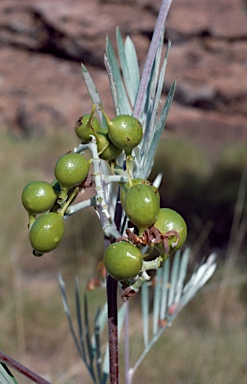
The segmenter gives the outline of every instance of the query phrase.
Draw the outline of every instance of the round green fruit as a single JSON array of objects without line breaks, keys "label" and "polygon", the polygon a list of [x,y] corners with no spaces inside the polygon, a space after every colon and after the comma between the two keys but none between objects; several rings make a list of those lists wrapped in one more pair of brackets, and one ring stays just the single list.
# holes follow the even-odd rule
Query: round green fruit
[{"label": "round green fruit", "polygon": [[106,248],[104,256],[104,263],[107,270],[110,275],[114,278],[121,281],[126,280],[133,278],[138,274],[142,267],[142,259],[143,259],[141,251],[137,247],[132,244],[122,241],[120,242],[114,243]]},{"label": "round green fruit", "polygon": [[143,131],[141,123],[134,117],[126,114],[117,116],[112,120],[109,119],[102,106],[100,106],[103,114],[106,120],[108,128],[108,132],[110,139],[114,145],[122,150],[124,150],[127,156],[131,155],[132,150],[142,141]]},{"label": "round green fruit", "polygon": [[124,202],[126,215],[132,223],[138,227],[139,231],[139,235],[141,234],[156,221],[159,212],[160,206],[159,199],[151,186],[144,184],[138,184],[131,187],[127,193]]},{"label": "round green fruit", "polygon": [[34,181],[26,185],[22,193],[22,203],[24,207],[29,213],[34,215],[45,212],[51,209],[54,205],[57,199],[57,195],[53,187],[50,183],[43,181]]},{"label": "round green fruit", "polygon": [[143,133],[141,123],[137,119],[132,116],[128,115],[119,115],[112,120],[108,125],[109,136],[112,142],[118,147],[125,151],[127,155],[130,155],[133,149],[141,142]]},{"label": "round green fruit", "polygon": [[132,178],[131,181],[132,185],[128,182],[124,183],[120,183],[120,199],[123,209],[125,209],[125,198],[127,193],[131,187],[135,185],[142,184],[150,186],[153,190],[157,197],[160,204],[160,197],[158,189],[154,186],[147,180],[140,178]]},{"label": "round green fruit", "polygon": [[59,183],[62,188],[70,189],[81,184],[86,178],[88,174],[89,168],[89,164],[87,160],[81,154],[75,153],[69,153],[62,156],[57,162],[55,168],[55,176]]},{"label": "round green fruit", "polygon": [[[169,254],[174,252],[181,248],[185,241],[187,236],[187,227],[185,221],[181,215],[176,211],[169,208],[161,208],[158,215],[157,219],[153,225],[155,227],[163,234],[169,231],[176,231],[179,236],[179,240],[176,246],[174,247],[171,245],[177,240],[175,235],[168,238]],[[165,253],[164,247],[162,243],[155,245],[161,253]]]},{"label": "round green fruit", "polygon": [[100,129],[102,130],[98,131],[96,135],[95,135],[97,143],[97,148],[99,153],[99,157],[104,160],[110,162],[117,159],[121,153],[123,151],[122,150],[114,145],[111,141],[108,134],[108,130],[106,129]]},{"label": "round green fruit", "polygon": [[75,125],[75,132],[77,136],[81,139],[83,144],[90,142],[91,139],[90,135],[94,135],[94,132],[98,132],[100,129],[100,124],[96,117],[92,116],[92,114],[85,114],[78,119]]},{"label": "round green fruit", "polygon": [[35,221],[31,228],[29,232],[29,239],[32,246],[34,250],[40,254],[46,253],[51,251],[55,249],[60,243],[63,237],[65,229],[63,217],[59,214],[54,212],[50,212],[42,215]]}]

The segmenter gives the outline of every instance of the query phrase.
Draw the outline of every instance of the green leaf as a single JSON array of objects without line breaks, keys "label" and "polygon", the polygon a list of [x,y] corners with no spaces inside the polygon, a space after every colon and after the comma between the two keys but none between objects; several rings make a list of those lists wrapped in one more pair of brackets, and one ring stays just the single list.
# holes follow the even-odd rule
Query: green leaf
[{"label": "green leaf", "polygon": [[119,113],[122,114],[127,114],[132,115],[132,111],[124,85],[122,79],[117,60],[111,43],[109,37],[107,37],[106,46],[106,53],[112,75],[112,77],[114,81],[115,82],[119,106],[118,104]]},{"label": "green leaf", "polygon": [[154,84],[155,91],[148,102],[147,121],[147,127],[145,130],[143,141],[140,147],[141,149],[141,160],[145,156],[149,148],[152,144],[152,139],[154,135],[159,106],[161,102],[161,93],[162,93],[165,74],[169,51],[171,46],[171,42],[169,40],[163,64],[160,71],[159,70],[162,49],[162,45],[158,48],[157,53],[154,64],[154,75],[155,72],[159,73],[159,77],[155,76],[155,74],[151,80]]},{"label": "green leaf", "polygon": [[113,103],[114,105],[116,115],[120,115],[120,103],[119,99],[116,85],[113,74],[112,69],[107,56],[105,54],[104,56],[104,61],[105,65],[108,75],[111,91]]},{"label": "green leaf", "polygon": [[173,261],[171,273],[170,285],[168,301],[168,308],[173,305],[175,296],[178,279],[178,275],[180,259],[180,255],[181,255],[180,251],[177,251],[175,254]]},{"label": "green leaf", "polygon": [[62,297],[63,307],[64,305],[64,310],[66,314],[68,321],[71,333],[75,343],[77,349],[82,359],[85,361],[85,357],[82,352],[80,346],[79,342],[78,342],[77,338],[73,325],[70,312],[67,298],[64,281],[60,273],[59,272],[58,279],[59,283]]},{"label": "green leaf", "polygon": [[102,380],[102,366],[101,368],[102,361],[101,354],[100,335],[100,320],[99,322],[100,314],[100,309],[99,307],[96,313],[94,324],[94,336],[95,344],[96,362],[96,369],[99,382],[103,381]]},{"label": "green leaf", "polygon": [[[134,373],[152,347],[172,322],[185,305],[192,299],[195,294],[205,283],[212,275],[216,267],[215,258],[214,254],[210,255],[207,260],[200,265],[192,275],[191,279],[184,285],[190,253],[187,248],[181,256],[181,252],[176,252],[171,266],[170,257],[165,261],[163,266],[156,274],[156,282],[155,286],[146,284],[142,285],[142,299],[143,325],[144,343],[145,347],[132,368],[130,368],[131,376],[132,377]],[[147,311],[147,305],[150,287],[153,287],[154,291],[154,301],[152,314],[153,318],[153,334],[150,340],[148,340],[147,333],[144,328],[144,327],[148,328],[148,322],[149,314]]]},{"label": "green leaf", "polygon": [[160,319],[161,321],[165,320],[167,313],[167,308],[168,292],[168,288],[170,269],[170,259],[168,258],[165,262],[162,268],[162,275],[163,273],[162,280],[162,286],[161,290],[162,290],[161,302],[160,315]]},{"label": "green leaf", "polygon": [[189,248],[186,248],[182,255],[180,265],[179,275],[178,278],[176,290],[176,294],[174,299],[174,303],[178,303],[180,301],[182,294],[185,280],[186,276],[189,259],[190,255],[190,251]]},{"label": "green leaf", "polygon": [[162,285],[161,279],[162,273],[161,269],[160,269],[156,271],[156,279],[154,291],[153,308],[153,335],[155,335],[157,333],[159,325],[160,304],[161,290],[161,283]]},{"label": "green leaf", "polygon": [[89,322],[88,303],[86,294],[84,294],[84,323],[85,335],[85,339],[87,347],[87,350],[89,358],[89,364],[92,368],[94,355],[93,353],[93,349],[91,343],[90,331]]},{"label": "green leaf", "polygon": [[17,380],[14,377],[8,368],[4,363],[0,363],[0,383],[3,384],[18,384]]},{"label": "green leaf", "polygon": [[83,78],[87,88],[89,94],[92,100],[92,101],[96,106],[97,111],[100,121],[103,126],[106,126],[107,124],[102,112],[99,107],[99,104],[102,104],[102,102],[100,98],[99,93],[92,79],[92,78],[86,68],[82,63],[81,65]]},{"label": "green leaf", "polygon": [[125,85],[131,103],[132,109],[134,106],[139,86],[140,80],[139,68],[135,48],[130,38],[126,37],[125,46],[119,28],[117,28],[116,33],[117,42],[118,46],[118,52]]},{"label": "green leaf", "polygon": [[144,344],[145,348],[147,348],[149,339],[149,289],[148,284],[144,284],[141,289],[141,290],[142,318],[143,334]]},{"label": "green leaf", "polygon": [[177,306],[176,311],[173,316],[174,318],[184,307],[194,296],[201,287],[207,282],[214,272],[216,268],[216,254],[212,253],[206,260],[205,262],[203,261],[192,275],[191,277],[186,284],[183,289],[181,300],[179,302]]},{"label": "green leaf", "polygon": [[81,346],[80,350],[83,357],[83,360],[87,361],[86,359],[86,355],[84,343],[83,327],[81,313],[81,306],[80,302],[79,287],[78,280],[76,277],[75,284],[75,291],[76,309],[77,322],[79,334],[80,348]]},{"label": "green leaf", "polygon": [[127,61],[128,69],[129,67],[129,72],[131,87],[131,92],[132,96],[130,95],[131,101],[133,97],[133,107],[135,104],[136,98],[137,96],[140,83],[140,74],[138,61],[136,52],[135,47],[130,37],[128,35],[125,42],[125,49]]},{"label": "green leaf", "polygon": [[143,158],[144,164],[143,162],[141,166],[137,171],[135,177],[139,177],[148,178],[149,174],[150,174],[155,155],[164,127],[168,114],[172,101],[174,96],[176,83],[174,82],[172,86],[169,91],[165,104],[162,110],[161,115],[155,130],[154,133],[151,144],[148,150],[148,151]]}]

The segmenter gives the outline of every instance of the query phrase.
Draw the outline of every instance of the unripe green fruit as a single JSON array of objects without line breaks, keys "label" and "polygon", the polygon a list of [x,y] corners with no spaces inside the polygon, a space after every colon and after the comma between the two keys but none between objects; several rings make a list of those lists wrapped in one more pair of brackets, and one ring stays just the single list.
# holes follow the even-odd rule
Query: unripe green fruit
[{"label": "unripe green fruit", "polygon": [[147,185],[151,187],[155,193],[160,203],[160,197],[158,189],[154,186],[147,180],[140,178],[132,178],[131,181],[132,185],[128,182],[124,183],[120,183],[120,199],[123,209],[125,209],[125,198],[127,193],[131,187],[135,185],[142,184]]},{"label": "unripe green fruit", "polygon": [[102,106],[100,106],[106,120],[108,128],[108,132],[110,139],[115,146],[125,151],[127,156],[131,155],[132,150],[141,142],[143,134],[142,126],[140,122],[134,117],[130,115],[121,115],[117,116],[112,120],[109,119],[104,110]]},{"label": "unripe green fruit", "polygon": [[143,133],[141,123],[137,119],[132,116],[128,115],[119,115],[112,120],[108,125],[109,136],[112,142],[118,147],[125,151],[127,155],[130,155],[133,149],[141,142]]},{"label": "unripe green fruit", "polygon": [[34,215],[45,212],[51,209],[55,203],[57,198],[57,195],[53,187],[50,183],[43,181],[34,181],[26,185],[22,193],[22,203],[24,207],[29,213]]},{"label": "unripe green fruit", "polygon": [[114,145],[111,141],[108,134],[108,130],[106,129],[100,129],[102,130],[98,131],[95,135],[97,143],[97,148],[99,153],[99,157],[104,160],[110,162],[117,159],[121,153],[123,151],[122,150]]},{"label": "unripe green fruit", "polygon": [[[169,231],[176,231],[179,235],[180,239],[175,247],[172,247],[172,243],[176,242],[176,236],[172,236],[168,239],[169,253],[172,253],[181,248],[185,241],[187,236],[187,227],[185,221],[181,215],[177,212],[171,209],[167,208],[161,208],[158,215],[157,219],[153,225],[155,227],[163,234]],[[164,247],[162,243],[156,244],[157,250],[158,248],[161,253],[165,253]]]},{"label": "unripe green fruit", "polygon": [[86,178],[88,174],[89,168],[89,164],[87,160],[81,155],[77,153],[69,153],[61,157],[57,162],[55,168],[55,176],[59,183],[62,188],[70,189],[71,188],[80,185]]},{"label": "unripe green fruit", "polygon": [[137,247],[132,244],[123,241],[122,242],[118,242],[112,244],[106,248],[104,256],[104,263],[107,270],[110,275],[114,278],[121,281],[126,280],[133,278],[138,274],[142,267],[142,260],[143,258],[141,252]]},{"label": "unripe green fruit", "polygon": [[32,246],[35,251],[41,254],[49,252],[55,249],[60,243],[63,237],[65,229],[63,217],[58,213],[53,212],[49,212],[42,215],[35,221],[30,230],[29,235],[29,239]]},{"label": "unripe green fruit", "polygon": [[129,220],[139,228],[139,234],[141,234],[156,221],[159,211],[160,207],[159,203],[159,199],[156,194],[153,190],[151,186],[143,184],[138,184],[131,187],[127,193],[124,201],[126,215],[128,216]]},{"label": "unripe green fruit", "polygon": [[94,135],[94,132],[98,132],[100,130],[100,126],[99,122],[96,117],[95,117],[90,114],[85,114],[78,119],[75,125],[75,132],[77,136],[81,139],[83,144],[90,142],[91,139],[90,135]]}]

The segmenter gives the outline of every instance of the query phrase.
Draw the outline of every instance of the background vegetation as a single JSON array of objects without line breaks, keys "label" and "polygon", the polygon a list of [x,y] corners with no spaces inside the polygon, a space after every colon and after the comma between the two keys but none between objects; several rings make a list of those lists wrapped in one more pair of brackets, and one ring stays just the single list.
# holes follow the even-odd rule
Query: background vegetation
[{"label": "background vegetation", "polygon": [[[135,379],[137,384],[153,380],[159,384],[206,383],[210,381],[218,384],[245,383],[247,378],[246,354],[247,308],[246,286],[247,282],[246,249],[246,236],[229,253],[229,240],[239,189],[241,177],[246,166],[246,151],[244,146],[224,149],[216,162],[212,162],[208,153],[202,153],[188,141],[176,139],[172,134],[165,134],[158,151],[152,177],[161,171],[165,174],[161,190],[162,205],[177,209],[186,218],[189,228],[188,246],[192,247],[194,258],[191,262],[193,267],[197,260],[215,250],[219,252],[219,266],[213,278],[180,315],[172,327],[167,330],[142,365]],[[0,349],[44,376],[54,384],[79,383],[83,374],[83,383],[91,383],[87,373],[75,350],[63,310],[57,279],[58,271],[62,273],[69,291],[73,289],[75,274],[79,277],[80,285],[84,291],[88,279],[97,275],[97,264],[102,258],[102,239],[98,221],[93,211],[82,212],[66,222],[66,235],[61,246],[57,250],[40,258],[33,257],[28,241],[27,216],[21,204],[21,192],[27,181],[40,179],[51,181],[56,160],[76,144],[77,140],[74,134],[55,128],[50,133],[21,139],[7,133],[1,133],[1,157],[0,161],[1,183],[0,187],[1,205],[0,239],[1,257],[0,280],[0,320],[1,326]],[[131,354],[134,358],[140,347],[138,331],[140,322],[139,301],[138,297],[131,301]],[[90,305],[105,304],[105,290],[100,288],[93,292],[89,292]],[[246,221],[246,196],[245,203],[239,215]],[[226,255],[233,260],[230,265]],[[21,378],[21,384],[26,382]]]}]

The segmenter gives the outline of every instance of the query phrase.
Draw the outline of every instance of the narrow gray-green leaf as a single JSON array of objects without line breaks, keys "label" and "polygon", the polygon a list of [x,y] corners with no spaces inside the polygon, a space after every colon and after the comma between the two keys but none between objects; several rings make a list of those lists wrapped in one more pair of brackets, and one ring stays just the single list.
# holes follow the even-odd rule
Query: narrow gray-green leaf
[{"label": "narrow gray-green leaf", "polygon": [[140,75],[139,66],[137,58],[137,56],[134,44],[129,36],[127,36],[125,43],[125,50],[126,54],[127,62],[131,84],[132,95],[130,95],[131,97],[131,102],[133,97],[133,106],[134,106],[136,99],[140,83]]},{"label": "narrow gray-green leaf", "polygon": [[150,127],[146,130],[141,152],[141,158],[145,157],[150,145],[151,145],[152,139],[154,135],[156,123],[160,101],[161,95],[163,88],[165,73],[167,64],[168,56],[169,51],[171,46],[171,42],[169,40],[168,44],[165,57],[159,75],[158,83],[156,80],[156,87],[157,89],[155,95],[155,99],[152,105],[152,111],[150,111],[150,114],[148,122],[148,127]]},{"label": "narrow gray-green leaf", "polygon": [[170,279],[170,286],[168,302],[168,308],[174,303],[174,299],[176,292],[178,278],[178,274],[180,261],[180,251],[177,251],[175,254],[173,261]]},{"label": "narrow gray-green leaf", "polygon": [[162,30],[157,47],[155,58],[153,64],[152,70],[151,70],[147,93],[146,97],[145,108],[147,115],[147,126],[145,130],[145,133],[144,138],[146,137],[149,130],[153,131],[153,126],[150,126],[151,121],[151,117],[155,106],[155,102],[158,85],[162,83],[162,87],[164,79],[159,75],[161,75],[160,70],[161,58],[163,50],[164,30]]},{"label": "narrow gray-green leaf", "polygon": [[106,49],[106,53],[109,64],[113,77],[113,79],[116,85],[116,88],[118,96],[119,104],[120,114],[127,114],[131,115],[132,114],[132,110],[125,89],[122,79],[117,60],[111,43],[109,38],[107,36]]},{"label": "narrow gray-green leaf", "polygon": [[104,61],[107,72],[111,90],[112,98],[116,115],[119,115],[120,113],[120,108],[119,99],[116,86],[113,75],[112,70],[107,57],[108,56],[104,55]]},{"label": "narrow gray-green leaf", "polygon": [[16,380],[12,374],[7,371],[2,363],[0,363],[0,383],[3,384],[18,384],[17,380]]},{"label": "narrow gray-green leaf", "polygon": [[155,57],[159,39],[163,29],[170,5],[172,0],[162,0],[162,2],[157,20],[154,31],[152,39],[145,64],[141,81],[140,86],[138,92],[137,100],[135,105],[134,114],[135,117],[140,118],[142,109],[144,102],[145,97],[151,70],[152,70],[153,62]]},{"label": "narrow gray-green leaf", "polygon": [[[119,29],[117,27],[116,34],[118,49],[118,51],[121,67],[126,88],[131,104],[133,109],[139,85],[139,79],[138,75],[139,73],[139,69],[136,55],[135,50],[133,46],[129,41],[131,41],[129,37],[127,37],[125,45],[124,44],[122,36]],[[138,71],[135,70],[137,65]],[[128,40],[128,45],[126,44]]]},{"label": "narrow gray-green leaf", "polygon": [[99,307],[96,313],[94,324],[94,335],[95,343],[96,361],[96,366],[97,376],[100,383],[102,380],[102,370],[101,366],[102,362],[101,352],[100,333],[100,320],[99,322],[100,314],[100,309]]},{"label": "narrow gray-green leaf", "polygon": [[85,293],[84,298],[84,318],[85,336],[86,342],[89,360],[89,364],[92,370],[92,374],[94,377],[93,366],[94,352],[91,343],[90,331],[89,322],[89,318],[88,305],[87,296]]},{"label": "narrow gray-green leaf", "polygon": [[107,316],[108,310],[107,303],[105,303],[105,304],[99,315],[98,319],[98,323],[100,328],[100,332],[101,334],[106,325],[107,320]]},{"label": "narrow gray-green leaf", "polygon": [[164,263],[163,268],[162,266],[163,278],[163,282],[161,292],[162,292],[161,301],[160,316],[160,320],[164,320],[166,318],[167,308],[168,293],[169,291],[168,285],[170,273],[170,259],[168,258]]},{"label": "narrow gray-green leaf", "polygon": [[161,280],[162,273],[161,269],[158,269],[156,272],[156,282],[154,286],[154,290],[153,307],[153,335],[155,335],[157,333],[159,324],[160,306],[160,298]]},{"label": "narrow gray-green leaf", "polygon": [[130,97],[131,90],[131,86],[130,81],[129,71],[127,63],[124,45],[122,36],[118,27],[117,27],[116,31],[116,35],[118,50],[118,55],[120,60],[120,64],[123,76],[124,81],[127,91]]},{"label": "narrow gray-green leaf", "polygon": [[[145,167],[144,164],[141,168],[141,170],[136,177],[142,177],[146,179],[149,175],[151,170],[154,159],[155,154],[160,140],[161,135],[163,131],[168,114],[172,101],[174,96],[176,83],[174,82],[172,86],[169,91],[166,101],[161,113],[152,141],[152,143],[146,156],[145,163]],[[142,176],[139,175],[141,174]]]},{"label": "narrow gray-green leaf", "polygon": [[184,307],[194,296],[197,292],[208,280],[212,275],[214,272],[216,268],[216,264],[215,260],[216,256],[215,254],[211,254],[204,263],[202,263],[199,267],[193,274],[189,280],[184,287],[182,294],[181,300],[180,300],[175,309],[173,316],[171,316],[172,319],[176,317],[177,315]]},{"label": "narrow gray-green leaf", "polygon": [[102,104],[97,88],[94,83],[91,76],[90,75],[86,68],[83,64],[81,64],[83,79],[84,77],[84,81],[88,90],[88,92],[91,98],[93,103],[96,104],[97,111],[100,121],[103,126],[106,126],[106,121],[98,105],[101,104]]},{"label": "narrow gray-green leaf", "polygon": [[144,284],[141,289],[141,296],[142,310],[142,314],[143,332],[143,336],[144,344],[145,348],[147,348],[149,340],[149,289],[148,284]]},{"label": "narrow gray-green leaf", "polygon": [[75,293],[76,307],[76,311],[77,323],[78,327],[80,344],[81,348],[80,349],[84,360],[86,360],[86,355],[84,341],[83,333],[83,329],[81,313],[81,305],[80,300],[79,287],[78,280],[76,277],[75,282]]},{"label": "narrow gray-green leaf", "polygon": [[187,273],[187,268],[189,260],[190,254],[190,252],[188,248],[183,252],[181,259],[179,275],[178,279],[176,295],[174,300],[175,304],[179,302],[181,298],[184,285],[185,278]]},{"label": "narrow gray-green leaf", "polygon": [[84,360],[84,357],[79,344],[77,338],[73,325],[71,317],[68,303],[67,298],[64,281],[62,278],[61,274],[59,274],[58,277],[60,287],[62,298],[62,300],[64,308],[68,321],[71,333],[78,351],[82,359]]}]

